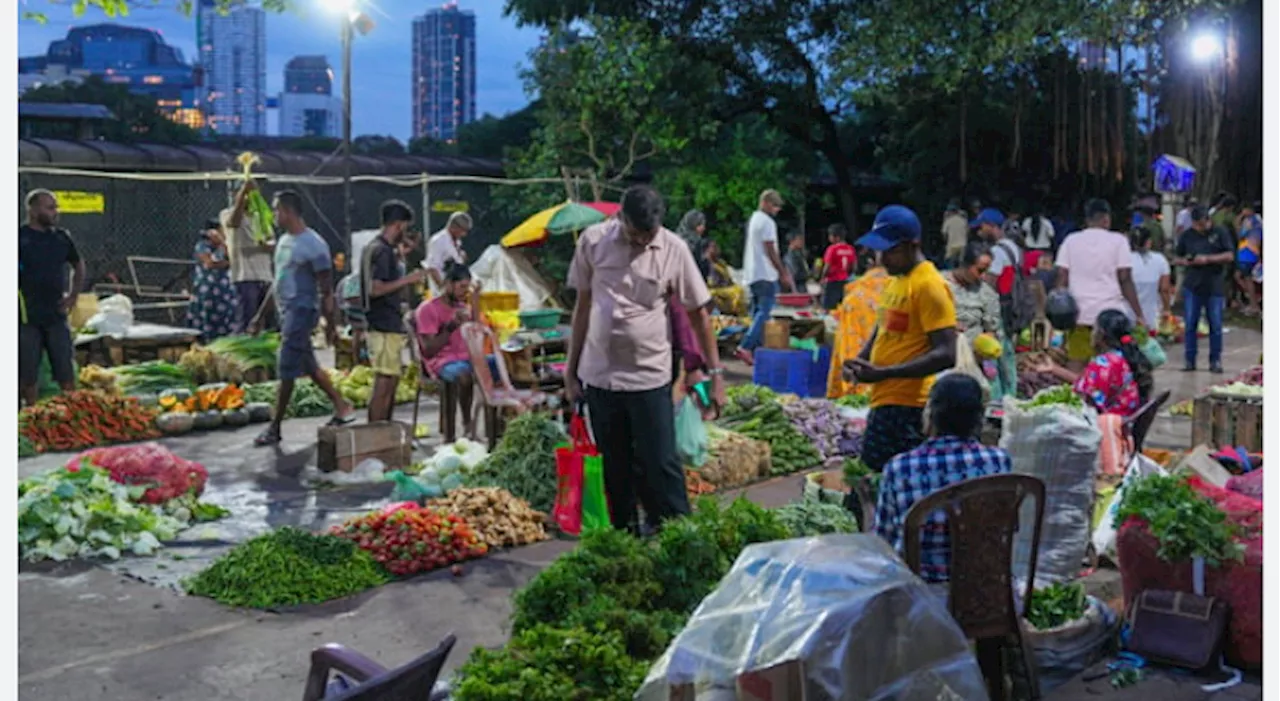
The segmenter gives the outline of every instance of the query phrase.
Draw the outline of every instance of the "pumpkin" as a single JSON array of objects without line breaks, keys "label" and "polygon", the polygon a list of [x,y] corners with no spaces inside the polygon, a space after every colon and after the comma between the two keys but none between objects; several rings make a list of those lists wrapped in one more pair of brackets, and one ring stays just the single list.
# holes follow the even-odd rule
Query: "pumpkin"
[{"label": "pumpkin", "polygon": [[271,405],[267,403],[260,402],[248,404],[245,408],[248,411],[251,422],[256,423],[266,422],[271,420],[273,411]]},{"label": "pumpkin", "polygon": [[185,413],[169,413],[160,415],[156,420],[157,426],[162,432],[168,435],[180,435],[191,431],[194,425],[195,418],[193,415]]},{"label": "pumpkin", "polygon": [[194,428],[201,430],[208,430],[215,429],[221,426],[223,420],[222,413],[216,410],[204,411],[194,416]]},{"label": "pumpkin", "polygon": [[250,418],[248,411],[242,408],[226,410],[222,411],[222,425],[232,427],[246,426],[249,422]]}]

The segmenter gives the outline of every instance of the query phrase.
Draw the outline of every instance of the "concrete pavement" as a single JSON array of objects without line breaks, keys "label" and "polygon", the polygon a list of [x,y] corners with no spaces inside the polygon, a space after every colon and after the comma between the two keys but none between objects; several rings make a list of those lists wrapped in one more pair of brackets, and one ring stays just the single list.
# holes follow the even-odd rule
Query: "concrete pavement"
[{"label": "concrete pavement", "polygon": [[[456,578],[444,572],[386,586],[354,598],[282,614],[237,611],[85,564],[29,568],[19,575],[19,698],[35,701],[135,701],[160,698],[169,701],[272,700],[301,696],[311,649],[327,642],[345,643],[392,667],[432,648],[446,633],[455,632],[460,640],[446,668],[455,668],[475,646],[496,646],[506,642],[511,593],[572,544],[554,541],[495,555],[466,566],[466,575]],[[212,490],[258,489],[263,525],[289,524],[315,528],[361,510],[367,500],[383,496],[360,489],[326,490],[322,497],[309,497],[296,478],[308,461],[318,419],[287,422],[285,446],[279,454],[249,448],[256,427],[166,440],[177,453],[210,467]],[[1171,348],[1171,368],[1157,371],[1157,387],[1173,387],[1176,402],[1223,378],[1203,372],[1188,376],[1178,371],[1180,352]],[[1256,364],[1262,338],[1256,331],[1238,330],[1228,334],[1225,363],[1230,374]],[[800,495],[800,477],[792,476],[747,489],[753,499],[774,507]],[[1189,440],[1189,419],[1161,416],[1149,442],[1153,446],[1186,447]],[[22,476],[63,464],[67,455],[23,459],[18,465]],[[428,410],[421,420],[434,427],[435,414]]]}]

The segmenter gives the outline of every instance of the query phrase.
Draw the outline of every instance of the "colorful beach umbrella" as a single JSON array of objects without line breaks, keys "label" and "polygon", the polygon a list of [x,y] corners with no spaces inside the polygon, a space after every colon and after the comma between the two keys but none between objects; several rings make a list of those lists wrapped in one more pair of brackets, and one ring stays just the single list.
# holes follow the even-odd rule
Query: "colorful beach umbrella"
[{"label": "colorful beach umbrella", "polygon": [[600,222],[613,215],[618,211],[618,205],[604,202],[580,203],[568,202],[534,214],[512,230],[502,238],[501,245],[510,248],[534,244],[544,241],[548,235],[560,235],[578,232],[587,227]]}]

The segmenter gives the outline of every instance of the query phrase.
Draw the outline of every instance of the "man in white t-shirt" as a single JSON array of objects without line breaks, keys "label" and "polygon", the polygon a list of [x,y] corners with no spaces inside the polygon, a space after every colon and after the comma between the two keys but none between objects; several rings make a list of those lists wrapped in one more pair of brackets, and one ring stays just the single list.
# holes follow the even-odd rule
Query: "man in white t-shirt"
[{"label": "man in white t-shirt", "polygon": [[743,275],[750,292],[750,311],[752,318],[751,326],[736,352],[737,357],[750,365],[754,361],[753,352],[762,344],[765,323],[769,320],[780,285],[788,289],[794,289],[793,279],[783,263],[778,248],[777,226],[774,217],[782,208],[784,202],[777,190],[769,189],[760,194],[758,210],[752,214],[747,225],[746,240],[743,258]]},{"label": "man in white t-shirt", "polygon": [[1125,235],[1111,230],[1111,207],[1105,200],[1095,199],[1086,203],[1086,228],[1064,239],[1056,261],[1059,270],[1058,287],[1068,289],[1080,310],[1076,328],[1067,336],[1067,358],[1074,363],[1084,363],[1093,357],[1092,328],[1100,312],[1110,309],[1121,311],[1144,326],[1147,322],[1134,284],[1130,244]]},{"label": "man in white t-shirt", "polygon": [[469,234],[473,224],[471,217],[466,212],[455,212],[449,217],[446,227],[432,235],[428,241],[424,263],[427,272],[432,298],[441,294],[445,266],[448,261],[466,263],[466,254],[462,247],[462,240]]}]

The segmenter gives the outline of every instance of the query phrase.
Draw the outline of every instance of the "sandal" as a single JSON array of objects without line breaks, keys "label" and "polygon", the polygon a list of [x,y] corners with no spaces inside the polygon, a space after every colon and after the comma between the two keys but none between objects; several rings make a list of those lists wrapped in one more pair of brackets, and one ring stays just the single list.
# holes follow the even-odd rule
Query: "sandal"
[{"label": "sandal", "polygon": [[274,428],[269,428],[265,430],[254,439],[254,445],[257,447],[263,447],[277,445],[282,441],[282,437],[280,431]]},{"label": "sandal", "polygon": [[326,425],[328,427],[340,427],[348,425],[356,421],[356,417],[355,412],[353,412],[345,417],[333,416]]}]

